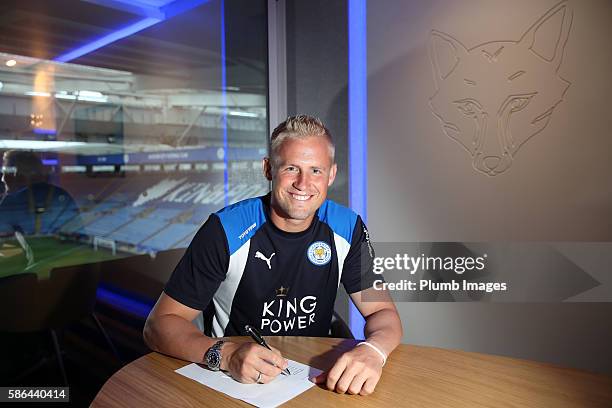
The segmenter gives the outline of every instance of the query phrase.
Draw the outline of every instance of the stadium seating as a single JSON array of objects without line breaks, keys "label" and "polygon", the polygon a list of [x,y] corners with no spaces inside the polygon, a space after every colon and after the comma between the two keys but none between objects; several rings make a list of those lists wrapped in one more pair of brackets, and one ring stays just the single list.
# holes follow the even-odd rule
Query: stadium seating
[{"label": "stadium seating", "polygon": [[170,224],[164,230],[147,240],[140,245],[144,248],[148,248],[156,251],[175,248],[185,247],[195,234],[199,227],[192,224]]},{"label": "stadium seating", "polygon": [[107,236],[110,238],[123,243],[136,245],[159,231],[169,223],[164,220],[149,217],[145,218],[141,218],[135,219]]},{"label": "stadium seating", "polygon": [[[113,240],[132,251],[147,253],[176,248],[186,247],[199,228],[211,213],[223,207],[226,202],[222,174],[218,170],[209,172],[191,172],[169,173],[160,172],[140,173],[133,173],[120,177],[89,177],[85,175],[70,175],[61,178],[62,186],[72,194],[80,209],[80,216],[75,218],[73,214],[57,214],[46,229],[46,233],[76,234],[86,238],[101,237]],[[242,180],[234,174],[233,178],[238,182],[228,187],[227,202],[232,203],[246,198],[265,194],[269,188],[264,179],[258,182],[244,183],[254,177],[250,175]]]}]

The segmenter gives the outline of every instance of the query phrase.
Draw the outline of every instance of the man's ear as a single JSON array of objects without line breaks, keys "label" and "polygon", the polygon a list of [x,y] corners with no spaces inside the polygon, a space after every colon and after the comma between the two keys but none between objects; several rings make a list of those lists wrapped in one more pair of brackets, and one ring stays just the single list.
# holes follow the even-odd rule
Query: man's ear
[{"label": "man's ear", "polygon": [[333,183],[335,179],[337,171],[337,165],[335,162],[331,167],[329,175],[328,187],[330,187]]},{"label": "man's ear", "polygon": [[262,160],[262,168],[264,177],[269,181],[272,181],[272,171],[270,159],[267,157],[263,159]]}]

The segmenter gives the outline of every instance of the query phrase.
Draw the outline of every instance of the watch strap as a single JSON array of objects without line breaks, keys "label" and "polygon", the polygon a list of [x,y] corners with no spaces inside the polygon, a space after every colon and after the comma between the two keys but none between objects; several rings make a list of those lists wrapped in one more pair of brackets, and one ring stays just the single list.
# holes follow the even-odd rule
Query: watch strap
[{"label": "watch strap", "polygon": [[[222,340],[218,341],[211,347],[207,350],[204,356],[204,360],[209,369],[214,370],[216,370],[215,371],[220,369],[221,361],[222,356],[221,355],[220,350],[224,343],[224,342],[225,341]],[[216,365],[212,365],[210,359],[211,361],[210,357],[212,353],[214,353],[218,355],[217,363]]]}]

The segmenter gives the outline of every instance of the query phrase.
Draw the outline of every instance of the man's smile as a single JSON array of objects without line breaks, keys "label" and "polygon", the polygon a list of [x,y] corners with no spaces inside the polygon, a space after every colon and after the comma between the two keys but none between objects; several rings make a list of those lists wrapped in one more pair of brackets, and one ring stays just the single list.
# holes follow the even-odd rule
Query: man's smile
[{"label": "man's smile", "polygon": [[290,194],[295,200],[302,201],[307,201],[313,196],[311,195],[301,195],[290,193]]}]

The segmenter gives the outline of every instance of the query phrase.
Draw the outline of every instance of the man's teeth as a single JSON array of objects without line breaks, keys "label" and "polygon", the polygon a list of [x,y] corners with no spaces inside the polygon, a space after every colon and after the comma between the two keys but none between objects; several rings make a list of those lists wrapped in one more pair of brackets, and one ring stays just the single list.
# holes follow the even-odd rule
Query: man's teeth
[{"label": "man's teeth", "polygon": [[308,195],[300,195],[292,194],[292,197],[297,200],[304,201],[308,200],[311,197]]}]

